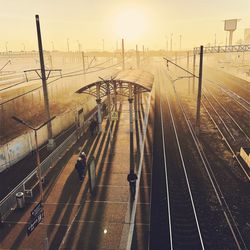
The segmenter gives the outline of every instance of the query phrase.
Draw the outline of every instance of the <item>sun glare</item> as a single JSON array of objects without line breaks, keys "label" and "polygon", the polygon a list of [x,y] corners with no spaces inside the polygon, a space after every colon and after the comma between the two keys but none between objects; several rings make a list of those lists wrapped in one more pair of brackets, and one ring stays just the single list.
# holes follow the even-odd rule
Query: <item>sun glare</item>
[{"label": "sun glare", "polygon": [[146,19],[145,15],[141,12],[135,9],[125,9],[127,10],[123,10],[119,13],[114,21],[114,25],[115,30],[114,31],[117,36],[122,37],[129,40],[133,40],[137,39],[141,37],[145,31],[146,27]]}]

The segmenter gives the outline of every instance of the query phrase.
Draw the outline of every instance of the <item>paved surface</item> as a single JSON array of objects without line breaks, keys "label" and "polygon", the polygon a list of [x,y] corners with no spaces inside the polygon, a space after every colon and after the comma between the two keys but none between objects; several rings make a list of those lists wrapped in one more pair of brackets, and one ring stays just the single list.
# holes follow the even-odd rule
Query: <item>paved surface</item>
[{"label": "paved surface", "polygon": [[[44,206],[45,216],[42,223],[28,237],[26,233],[27,224],[30,218],[30,212],[37,203],[39,199],[27,201],[25,209],[14,211],[6,220],[1,228],[0,249],[43,249],[44,239],[48,237],[50,249],[125,249],[128,242],[132,240],[132,249],[146,249],[149,230],[150,206],[151,168],[151,160],[152,130],[147,130],[144,155],[140,155],[140,141],[142,141],[144,112],[141,112],[139,120],[135,123],[134,144],[134,155],[136,172],[141,174],[139,191],[135,202],[130,201],[129,188],[126,178],[130,168],[130,162],[129,139],[130,141],[128,102],[124,101],[119,108],[120,114],[119,121],[111,123],[113,142],[109,143],[109,127],[105,119],[103,123],[103,132],[93,137],[86,136],[77,143],[50,173],[45,188],[45,202]],[[79,153],[82,149],[89,155],[95,156],[97,180],[95,191],[91,196],[89,190],[88,174],[84,177],[84,182],[79,182],[74,166]],[[131,224],[135,214],[135,225],[134,230]],[[144,101],[144,111],[146,105]]]}]

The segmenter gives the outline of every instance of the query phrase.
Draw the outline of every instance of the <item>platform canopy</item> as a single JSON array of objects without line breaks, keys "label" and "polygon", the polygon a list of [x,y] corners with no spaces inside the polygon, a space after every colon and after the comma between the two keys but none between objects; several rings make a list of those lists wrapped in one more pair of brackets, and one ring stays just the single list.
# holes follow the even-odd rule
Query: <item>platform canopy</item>
[{"label": "platform canopy", "polygon": [[[108,92],[112,95],[116,89],[116,94],[125,96],[129,97],[129,85],[131,85],[133,92],[132,90],[133,95],[138,93],[147,92],[151,92],[154,80],[154,76],[150,73],[146,71],[142,70],[124,70],[110,77],[110,79],[102,79],[93,83],[87,85],[75,92],[78,93],[82,93],[89,94],[98,98],[102,98],[106,96]],[[100,89],[100,94],[98,97],[97,89]]]}]

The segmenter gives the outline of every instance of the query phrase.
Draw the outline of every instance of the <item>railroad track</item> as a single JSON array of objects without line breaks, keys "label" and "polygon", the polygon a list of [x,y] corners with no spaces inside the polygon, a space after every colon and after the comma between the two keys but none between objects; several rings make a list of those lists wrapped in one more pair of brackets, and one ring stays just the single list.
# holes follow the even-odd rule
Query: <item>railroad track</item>
[{"label": "railroad track", "polygon": [[[222,199],[223,195],[217,191],[217,183],[214,182],[215,177],[211,175],[207,165],[207,160],[201,150],[200,145],[196,138],[192,129],[190,121],[179,101],[174,101],[176,93],[168,95],[165,100],[159,94],[166,94],[165,86],[158,94],[155,113],[161,121],[154,124],[158,124],[155,128],[158,156],[154,150],[153,174],[151,228],[150,249],[239,249],[244,249],[244,241],[242,244],[240,235],[225,208],[226,204]],[[212,206],[209,200],[212,196],[216,199]],[[170,86],[167,90],[170,93]],[[156,216],[153,212],[158,212]],[[161,143],[162,147],[158,148]],[[162,164],[162,168],[158,167]]]},{"label": "railroad track", "polygon": [[249,115],[250,111],[250,102],[241,96],[224,86],[223,85],[211,80],[205,79],[206,84],[207,83],[210,83],[210,85],[213,85],[220,89],[226,95],[232,99],[236,104],[241,106],[244,110],[246,110]]},{"label": "railroad track", "polygon": [[[229,230],[235,242],[228,246],[228,249],[243,249],[247,249],[246,244],[238,225],[234,218],[234,217],[231,211],[232,207],[230,203],[230,206],[229,206],[220,187],[221,183],[218,183],[217,179],[218,173],[214,174],[214,170],[211,166],[210,162],[207,158],[202,146],[201,145],[193,130],[190,118],[187,116],[187,112],[184,109],[183,105],[180,100],[178,96],[177,92],[175,92],[177,99],[178,104],[182,111],[185,121],[189,128],[189,131],[192,135],[192,139],[195,144],[201,158],[203,167],[205,170],[211,185],[214,193],[216,194],[216,198],[221,207],[221,211],[223,212],[223,217],[224,217]],[[206,239],[206,228],[204,229],[201,225],[201,231],[204,236],[204,239]],[[197,208],[199,207],[199,203],[196,203]],[[202,223],[203,218],[199,217]],[[199,210],[200,209],[196,209],[198,210],[198,215],[200,215]],[[218,216],[222,216],[222,214],[218,213]],[[234,243],[234,248],[232,247]],[[207,248],[210,249],[211,246]],[[206,242],[205,245],[206,247]],[[219,248],[214,248],[217,249]]]},{"label": "railroad track", "polygon": [[[233,140],[234,141],[241,139],[241,137],[249,142],[250,142],[250,138],[248,134],[247,125],[245,124],[242,126],[236,119],[238,118],[234,118],[232,114],[229,113],[228,109],[233,107],[228,107],[224,104],[217,98],[215,96],[211,91],[205,88],[204,87],[205,92],[203,92],[203,96],[205,100],[214,111],[226,129],[228,133]],[[243,120],[242,118],[241,121]]]}]

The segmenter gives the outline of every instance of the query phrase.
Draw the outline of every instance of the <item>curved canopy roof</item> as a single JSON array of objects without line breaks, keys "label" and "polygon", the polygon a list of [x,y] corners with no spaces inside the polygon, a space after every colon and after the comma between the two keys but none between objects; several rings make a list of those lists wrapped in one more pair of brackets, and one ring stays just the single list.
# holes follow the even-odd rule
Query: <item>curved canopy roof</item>
[{"label": "curved canopy roof", "polygon": [[87,85],[75,92],[78,93],[84,93],[92,95],[98,99],[96,89],[98,84],[100,87],[100,98],[101,98],[107,95],[107,94],[109,90],[111,94],[115,92],[114,91],[116,88],[116,93],[121,95],[128,96],[129,96],[128,91],[128,87],[131,83],[133,91],[133,94],[137,93],[146,92],[151,92],[153,84],[154,78],[154,76],[150,73],[146,71],[142,70],[124,70],[111,77],[111,79],[100,79],[102,80]]}]

